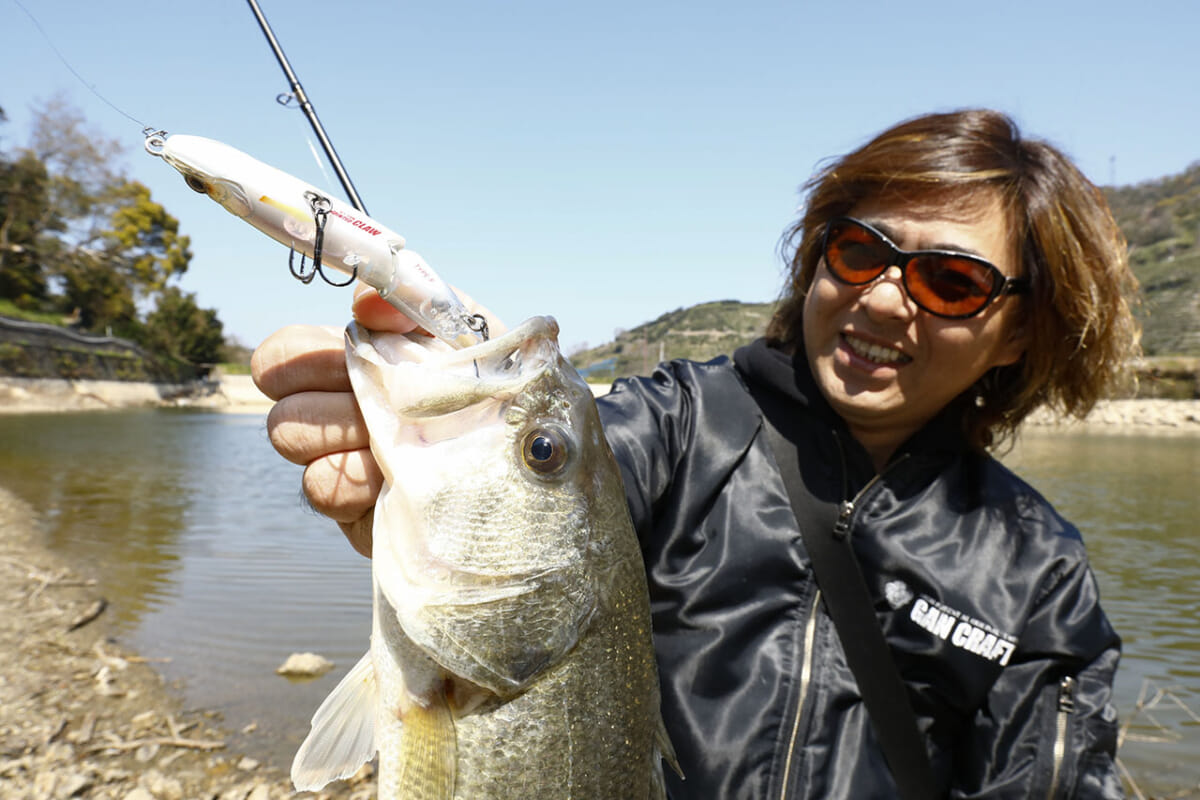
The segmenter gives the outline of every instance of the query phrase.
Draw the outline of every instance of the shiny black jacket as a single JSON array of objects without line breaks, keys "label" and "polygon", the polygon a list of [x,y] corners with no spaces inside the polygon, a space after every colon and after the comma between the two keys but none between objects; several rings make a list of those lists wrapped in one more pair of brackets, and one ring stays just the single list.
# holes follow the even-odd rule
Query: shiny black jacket
[{"label": "shiny black jacket", "polygon": [[708,364],[674,361],[647,378],[622,381],[599,403],[606,432],[622,470],[630,507],[646,559],[666,723],[687,780],[667,774],[671,798],[893,798],[897,792],[826,612],[763,428],[762,411],[808,456],[821,462],[825,483],[816,494],[853,501],[852,538],[888,642],[910,693],[940,786],[948,797],[1121,797],[1115,768],[1116,718],[1110,694],[1120,643],[1098,604],[1097,587],[1078,533],[1035,491],[992,458],[968,449],[948,413],[911,438],[878,477],[870,461],[820,395],[806,367],[760,342]]}]

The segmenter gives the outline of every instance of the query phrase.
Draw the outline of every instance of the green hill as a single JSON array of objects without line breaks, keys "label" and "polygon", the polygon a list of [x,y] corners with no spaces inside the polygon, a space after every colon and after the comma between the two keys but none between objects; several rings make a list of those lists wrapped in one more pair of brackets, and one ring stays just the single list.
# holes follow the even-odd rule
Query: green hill
[{"label": "green hill", "polygon": [[1118,222],[1129,243],[1131,263],[1142,287],[1142,297],[1137,312],[1143,326],[1143,348],[1148,356],[1200,356],[1200,202],[1200,166],[1200,161],[1178,174],[1130,186],[1106,189],[1106,194]]},{"label": "green hill", "polygon": [[722,354],[731,354],[733,350],[761,335],[775,305],[768,303],[748,304],[733,300],[722,300],[674,310],[652,321],[618,334],[613,342],[573,354],[570,361],[591,382],[602,383],[633,374],[646,374],[662,361],[680,358],[705,361]]}]

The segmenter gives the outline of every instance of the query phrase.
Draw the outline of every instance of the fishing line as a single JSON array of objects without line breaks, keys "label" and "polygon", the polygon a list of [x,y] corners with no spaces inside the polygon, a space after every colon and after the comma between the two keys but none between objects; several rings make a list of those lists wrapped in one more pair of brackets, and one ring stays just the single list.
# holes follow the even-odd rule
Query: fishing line
[{"label": "fishing line", "polygon": [[298,78],[256,0],[246,0],[289,83],[291,97],[296,100],[318,139],[348,198],[353,206],[364,214],[368,213],[364,205],[340,160]]},{"label": "fishing line", "polygon": [[[329,187],[337,186],[338,182],[330,173],[318,149],[318,145],[311,130],[302,114],[293,116],[300,135],[305,141],[309,151],[324,181],[324,186]],[[295,107],[291,103],[291,95],[282,95],[276,100],[284,109],[291,109]],[[280,99],[284,97],[290,98],[286,102]]]},{"label": "fishing line", "polygon": [[52,51],[71,74],[86,88],[99,99],[115,111],[136,124],[144,131],[152,130],[152,128],[114,104],[96,89],[94,85],[88,83],[79,72],[75,69],[62,52],[58,48],[33,13],[19,0],[12,0],[31,20]]}]

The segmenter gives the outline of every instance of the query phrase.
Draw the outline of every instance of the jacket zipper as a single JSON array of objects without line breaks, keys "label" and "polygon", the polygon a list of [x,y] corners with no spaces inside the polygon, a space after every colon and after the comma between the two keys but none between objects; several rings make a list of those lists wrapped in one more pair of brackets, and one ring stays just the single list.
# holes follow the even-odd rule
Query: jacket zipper
[{"label": "jacket zipper", "polygon": [[[780,800],[787,800],[791,768],[802,714],[811,678],[817,614],[821,597],[819,588],[815,593],[805,630],[804,657],[801,672],[800,687],[784,770],[780,796]],[[840,503],[838,515],[832,533],[838,540],[847,538],[852,528],[852,519],[859,501],[892,467],[908,458],[907,452],[876,475],[850,500],[844,500]],[[845,454],[840,440],[835,431],[834,436],[842,464],[843,486],[843,495],[847,492],[848,472]]]},{"label": "jacket zipper", "polygon": [[1058,784],[1061,777],[1061,771],[1066,749],[1066,742],[1070,716],[1075,708],[1074,698],[1077,682],[1073,677],[1067,676],[1061,679],[1058,690],[1056,721],[1056,732],[1053,753],[1053,764],[1050,785],[1047,796],[1048,800],[1052,800],[1058,792]]},{"label": "jacket zipper", "polygon": [[[809,610],[809,618],[804,627],[804,662],[800,668],[800,693],[796,703],[796,717],[792,722],[792,736],[787,742],[787,758],[784,763],[784,779],[779,795],[780,800],[786,800],[788,785],[791,781],[792,771],[792,757],[796,755],[796,744],[800,731],[800,718],[804,711],[804,701],[808,699],[809,687],[812,676],[812,644],[816,638],[817,622],[817,609],[821,603],[821,590],[817,589],[812,599],[812,606]],[[858,509],[858,503],[894,464],[890,464],[888,468],[874,477],[850,500],[842,500],[838,508],[838,515],[832,532],[836,539],[845,539],[850,535],[854,514]],[[846,493],[847,472],[845,451],[841,448],[841,441],[835,432],[834,436],[841,458],[842,494]],[[906,453],[895,462],[904,461],[908,457]]]},{"label": "jacket zipper", "polygon": [[780,800],[786,800],[790,781],[790,773],[803,709],[805,702],[811,676],[817,615],[821,594],[819,589],[815,592],[805,629],[804,642],[804,654],[800,678],[800,687],[792,730],[789,741],[786,761],[785,761]]}]

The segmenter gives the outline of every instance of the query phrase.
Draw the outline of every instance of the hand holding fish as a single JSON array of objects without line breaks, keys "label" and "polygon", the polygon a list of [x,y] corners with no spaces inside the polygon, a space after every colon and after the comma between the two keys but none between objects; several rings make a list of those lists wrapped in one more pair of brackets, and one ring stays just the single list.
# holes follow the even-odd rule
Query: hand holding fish
[{"label": "hand holding fish", "polygon": [[[272,445],[286,460],[306,467],[301,488],[314,509],[337,522],[355,550],[370,558],[372,510],[384,478],[369,448],[369,436],[352,390],[346,364],[343,328],[293,324],[274,333],[257,348],[252,359],[252,376],[262,392],[276,402],[268,416],[267,427]],[[352,310],[355,321],[367,329],[382,332],[407,333],[420,326],[388,303],[369,287],[361,284],[355,292]],[[497,335],[507,330],[503,324],[468,296],[458,293],[471,312],[484,315]]]}]

